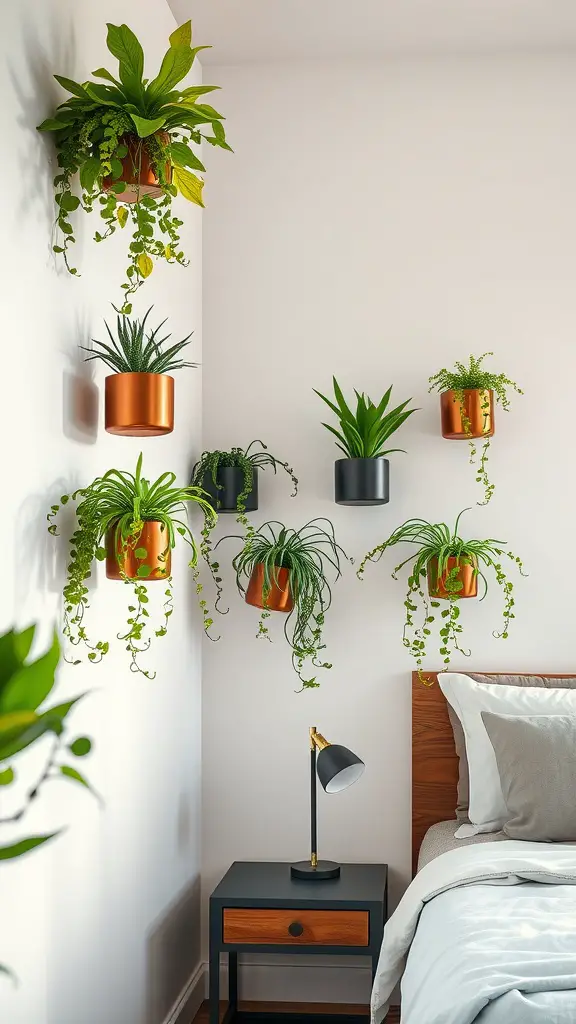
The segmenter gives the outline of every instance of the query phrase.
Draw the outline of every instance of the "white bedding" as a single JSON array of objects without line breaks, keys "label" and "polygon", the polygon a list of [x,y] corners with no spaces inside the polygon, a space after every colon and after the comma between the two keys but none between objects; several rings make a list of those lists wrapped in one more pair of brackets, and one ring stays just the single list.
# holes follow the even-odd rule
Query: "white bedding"
[{"label": "white bedding", "polygon": [[391,993],[402,977],[402,1024],[573,1024],[576,1020],[576,846],[572,844],[548,844],[506,841],[462,848],[448,852],[427,864],[412,882],[386,928],[371,1002],[372,1024],[380,1024],[385,1015]]}]

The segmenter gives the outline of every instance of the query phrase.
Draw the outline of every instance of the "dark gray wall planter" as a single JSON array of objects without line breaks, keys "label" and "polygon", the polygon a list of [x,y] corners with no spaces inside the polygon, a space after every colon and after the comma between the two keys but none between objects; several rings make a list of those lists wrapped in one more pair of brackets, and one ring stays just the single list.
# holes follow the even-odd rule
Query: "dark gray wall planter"
[{"label": "dark gray wall planter", "polygon": [[[242,492],[244,487],[244,474],[242,469],[238,467],[220,467],[217,473],[217,480],[222,489],[215,486],[211,472],[204,475],[202,486],[209,496],[210,503],[218,513],[236,513],[238,497]],[[252,487],[246,498],[245,505],[245,511],[254,511],[258,509],[258,467],[252,469]]]},{"label": "dark gray wall planter", "polygon": [[344,505],[356,505],[361,506],[386,504],[389,500],[389,461],[381,456],[377,458],[344,458],[335,461],[335,502]]}]

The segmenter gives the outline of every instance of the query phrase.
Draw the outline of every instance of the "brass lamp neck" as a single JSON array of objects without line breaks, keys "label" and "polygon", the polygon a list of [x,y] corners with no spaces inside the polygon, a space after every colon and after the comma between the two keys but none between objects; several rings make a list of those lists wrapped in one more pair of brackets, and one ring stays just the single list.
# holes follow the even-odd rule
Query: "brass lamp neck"
[{"label": "brass lamp neck", "polygon": [[315,726],[310,727],[310,741],[311,749],[317,748],[318,750],[322,750],[331,745],[330,744],[321,733],[318,732]]}]

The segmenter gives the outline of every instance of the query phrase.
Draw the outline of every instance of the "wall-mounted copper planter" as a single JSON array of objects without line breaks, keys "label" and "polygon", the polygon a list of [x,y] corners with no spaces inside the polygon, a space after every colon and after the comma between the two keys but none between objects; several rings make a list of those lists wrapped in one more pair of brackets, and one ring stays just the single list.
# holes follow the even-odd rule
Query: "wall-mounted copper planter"
[{"label": "wall-mounted copper planter", "polygon": [[[129,153],[121,160],[122,166],[122,174],[119,180],[126,185],[125,191],[116,194],[117,200],[122,203],[138,202],[143,195],[149,195],[154,198],[158,198],[163,194],[161,184],[152,166],[145,142],[136,135],[128,134],[120,137],[119,142],[127,147]],[[165,132],[157,132],[155,137],[166,146],[170,141],[170,135]],[[167,183],[171,183],[172,177],[172,170],[171,163],[167,161],[165,167],[165,178]],[[114,183],[112,176],[103,178],[103,188],[108,191]]]},{"label": "wall-mounted copper planter", "polygon": [[272,611],[288,612],[292,611],[294,604],[290,584],[290,572],[288,568],[276,567],[273,571],[270,590],[264,602],[264,563],[258,563],[254,566],[246,592],[245,598],[246,602],[256,607]]},{"label": "wall-mounted copper planter", "polygon": [[170,433],[174,426],[174,379],[170,375],[151,373],[116,373],[105,378],[105,430],[111,433],[128,436],[152,436]]},{"label": "wall-mounted copper planter", "polygon": [[[106,534],[106,578],[117,580],[122,579],[121,568],[128,579],[138,579],[144,583],[155,580],[164,580],[171,575],[171,552],[169,544],[168,532],[164,524],[158,521],[146,521],[136,545],[124,553],[122,539],[116,536],[116,527],[111,525]],[[138,570],[140,566],[149,566],[151,571],[146,575],[139,575]],[[146,554],[140,555],[145,548]]]},{"label": "wall-mounted copper planter", "polygon": [[[445,570],[439,578],[438,571],[438,558],[434,557],[427,564],[427,578],[429,595],[433,598],[440,599],[448,599],[455,596],[459,599],[477,597],[478,589],[477,561],[471,559],[468,565],[454,557],[448,558]],[[458,565],[458,573],[455,579],[462,584],[462,589],[450,594],[444,587],[450,572]]]},{"label": "wall-mounted copper planter", "polygon": [[[494,394],[492,390],[485,389],[467,389],[462,392],[463,402],[460,402],[456,392],[451,389],[440,394],[442,436],[447,439],[475,439],[492,436],[495,430],[494,419]],[[466,421],[469,425],[469,431],[466,430]]]}]

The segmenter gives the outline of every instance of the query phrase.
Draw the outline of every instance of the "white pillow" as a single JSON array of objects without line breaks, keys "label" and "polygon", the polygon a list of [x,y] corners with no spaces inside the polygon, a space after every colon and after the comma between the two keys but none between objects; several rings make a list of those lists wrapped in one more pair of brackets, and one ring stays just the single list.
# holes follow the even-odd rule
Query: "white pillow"
[{"label": "white pillow", "polygon": [[439,673],[438,678],[441,689],[460,721],[464,733],[470,781],[469,818],[471,824],[461,825],[455,833],[455,838],[466,838],[482,833],[499,831],[509,816],[502,794],[499,775],[494,751],[481,717],[482,711],[515,716],[576,714],[576,690],[484,684],[458,673]]}]

